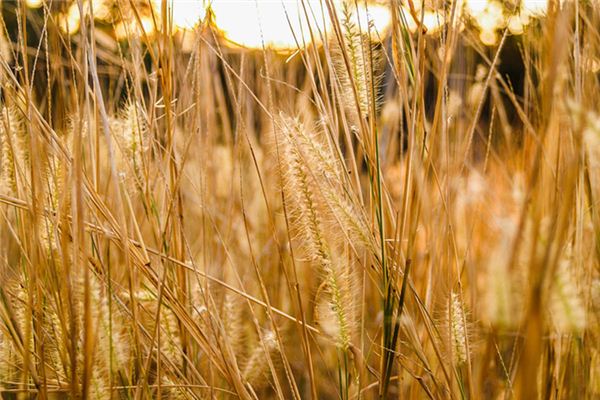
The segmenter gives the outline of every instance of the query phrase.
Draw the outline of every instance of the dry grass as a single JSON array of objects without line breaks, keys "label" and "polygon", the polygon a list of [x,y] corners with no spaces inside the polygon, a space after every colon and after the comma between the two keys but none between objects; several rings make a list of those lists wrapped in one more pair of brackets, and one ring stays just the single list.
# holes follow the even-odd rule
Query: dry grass
[{"label": "dry grass", "polygon": [[23,1],[3,3],[4,22],[0,50],[0,391],[2,398],[60,398],[427,399],[591,399],[600,397],[600,108],[600,4],[591,1],[549,1],[547,15],[532,22],[521,36],[502,28],[497,46],[484,47],[458,1],[437,4],[444,27],[438,32],[408,31],[421,12],[411,1],[412,13],[400,12],[400,0],[387,0],[393,23],[388,34],[351,18],[361,0],[336,8],[331,0],[321,0],[332,18],[328,32],[311,27],[323,45],[302,45],[292,56],[269,49],[251,50],[230,47],[207,18],[192,32],[174,34],[169,23],[169,2],[163,1],[154,15],[157,33],[139,34],[148,3],[118,0],[112,13],[134,20],[124,40],[113,40],[114,26],[85,18],[76,34],[62,32],[58,15],[70,5],[54,0],[33,11]]}]

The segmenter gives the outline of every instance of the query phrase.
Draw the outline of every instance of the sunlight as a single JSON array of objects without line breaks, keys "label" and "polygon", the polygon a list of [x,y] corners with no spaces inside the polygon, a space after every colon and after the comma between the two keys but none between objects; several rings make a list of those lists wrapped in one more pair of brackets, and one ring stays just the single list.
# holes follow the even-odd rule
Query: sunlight
[{"label": "sunlight", "polygon": [[74,34],[79,30],[80,24],[81,19],[78,5],[74,2],[69,8],[66,14],[62,14],[58,16],[58,24],[61,30],[65,33],[70,34]]},{"label": "sunlight", "polygon": [[193,29],[195,25],[205,17],[206,8],[205,8],[201,0],[192,1],[180,0],[173,0],[172,7],[172,14],[174,26],[181,29]]},{"label": "sunlight", "polygon": [[[173,35],[178,31],[192,31],[206,16],[208,7],[212,11],[214,25],[231,44],[252,49],[270,48],[276,51],[287,52],[302,48],[313,42],[321,44],[326,32],[332,32],[331,20],[325,2],[319,0],[167,0],[173,22]],[[542,17],[547,9],[547,0],[522,0],[517,14],[510,17],[502,2],[495,0],[464,0],[464,11],[479,29],[479,38],[484,45],[491,46],[497,44],[500,29],[508,28],[511,34],[521,35],[534,18]],[[358,1],[358,10],[354,2],[350,2],[355,24],[367,32],[368,21],[371,22],[373,38],[384,37],[391,25],[391,14],[388,5],[373,3],[366,6],[363,1]],[[147,15],[140,15],[142,26],[133,18],[115,23],[115,35],[120,41],[128,35],[141,35],[142,29],[148,34],[158,29]],[[58,22],[61,30],[73,34],[78,31],[81,19],[77,2],[73,2],[66,12],[58,17]],[[436,34],[445,23],[441,9],[425,9],[422,24],[426,27],[428,34]],[[114,0],[91,0],[93,6],[95,19],[111,23],[110,3]],[[406,7],[402,6],[401,10],[404,14],[409,29],[414,33],[419,26]],[[27,7],[40,8],[45,0],[26,0]],[[162,0],[147,0],[159,15]],[[342,0],[333,0],[340,18]],[[85,12],[89,12],[90,0],[84,0],[83,7]],[[422,14],[417,3],[418,15]]]},{"label": "sunlight", "polygon": [[542,17],[547,11],[547,0],[522,0],[520,4],[520,10],[510,18],[510,14],[504,10],[502,3],[494,0],[465,0],[464,9],[467,14],[472,17],[474,22],[480,29],[479,39],[484,45],[491,46],[497,44],[499,37],[499,30],[507,26],[510,33],[516,35],[523,34],[526,27],[531,23],[533,19]]},{"label": "sunlight", "polygon": [[[207,1],[203,0],[167,0],[168,5],[172,11],[172,15],[174,30],[192,30],[198,23],[204,19],[206,13]],[[152,5],[156,12],[160,14],[161,4],[161,0],[152,0]]]},{"label": "sunlight", "polygon": [[[444,24],[444,16],[440,13],[435,11],[429,10],[425,10],[423,13],[423,17],[421,23],[427,30],[426,34],[434,34],[439,31]],[[417,23],[410,13],[409,9],[402,7],[402,11],[409,30],[413,33],[417,31],[418,27]],[[421,11],[417,11],[420,18],[421,16]]]},{"label": "sunlight", "polygon": [[472,16],[475,18],[479,15],[483,13],[486,9],[490,1],[486,0],[465,0],[464,5],[465,10]]},{"label": "sunlight", "polygon": [[[60,29],[65,33],[69,32],[70,34],[74,34],[79,30],[81,18],[78,2],[73,2],[70,6],[65,14],[59,15],[58,22]],[[94,19],[97,20],[107,22],[111,20],[111,9],[110,11],[111,0],[92,0],[91,5],[93,9]],[[86,14],[90,12],[90,4],[89,0],[84,0],[82,4],[83,10]],[[39,1],[41,6],[44,0],[29,0],[28,4]]]},{"label": "sunlight", "polygon": [[385,34],[391,26],[391,14],[388,7],[376,4],[369,4],[366,8],[363,4],[359,4],[358,10],[354,16],[354,20],[360,23],[360,26],[365,30],[369,20],[372,24],[375,32],[381,35]]},{"label": "sunlight", "polygon": [[118,23],[115,27],[115,35],[118,40],[124,40],[132,36],[143,36],[143,34],[150,36],[155,32],[155,25],[153,19],[149,16],[140,16],[141,27],[137,20],[133,19],[126,22],[124,21]]},{"label": "sunlight", "polygon": [[[299,2],[289,0],[284,2],[275,0],[258,2],[252,1],[243,2],[235,1],[212,1],[211,8],[215,17],[215,24],[229,41],[248,48],[257,48],[268,47],[279,50],[288,50],[303,46],[311,42],[311,32],[309,28],[309,22],[313,35],[318,37],[326,26],[325,22],[328,18],[318,1],[306,1],[306,14]],[[308,21],[305,15],[309,15]]]},{"label": "sunlight", "polygon": [[[304,7],[300,1],[292,0],[277,0],[256,2],[222,1],[216,0],[210,5],[215,17],[215,24],[228,40],[238,45],[248,48],[260,49],[264,46],[278,51],[288,51],[304,47],[314,40],[318,43],[322,41],[324,33],[331,30],[330,18],[324,4],[319,0],[311,0],[304,2]],[[353,7],[353,20],[363,31],[367,32],[368,20],[372,23],[374,39],[378,34],[383,36],[390,25],[391,16],[387,7],[373,4],[366,7],[359,5],[358,10]],[[341,13],[340,8],[336,12]]]},{"label": "sunlight", "polygon": [[547,0],[522,0],[522,11],[536,16],[540,16],[546,13],[548,4]]},{"label": "sunlight", "polygon": [[32,8],[40,8],[43,4],[43,0],[26,0],[26,3],[27,7]]}]

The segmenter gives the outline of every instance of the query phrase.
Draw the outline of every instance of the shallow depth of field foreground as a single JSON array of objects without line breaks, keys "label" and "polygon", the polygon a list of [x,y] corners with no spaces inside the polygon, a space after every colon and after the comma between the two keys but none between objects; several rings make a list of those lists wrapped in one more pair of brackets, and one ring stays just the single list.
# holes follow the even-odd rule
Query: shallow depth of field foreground
[{"label": "shallow depth of field foreground", "polygon": [[2,0],[0,27],[0,399],[454,399],[600,399],[600,3],[596,0],[378,0]]}]

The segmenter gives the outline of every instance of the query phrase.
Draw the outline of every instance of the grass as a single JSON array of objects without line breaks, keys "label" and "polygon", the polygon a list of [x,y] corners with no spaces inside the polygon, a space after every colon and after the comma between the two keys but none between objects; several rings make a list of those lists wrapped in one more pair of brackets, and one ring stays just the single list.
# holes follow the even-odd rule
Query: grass
[{"label": "grass", "polygon": [[[295,32],[296,47],[285,51],[268,48],[246,49],[230,44],[210,14],[191,31],[178,31],[171,21],[171,2],[117,1],[109,13],[99,4],[44,1],[40,9],[29,8],[25,2],[3,2],[0,69],[0,397],[5,398],[104,398],[381,399],[592,399],[600,396],[600,214],[598,208],[600,165],[600,9],[594,1],[549,1],[544,15],[529,18],[521,33],[511,31],[510,19],[525,15],[520,5],[503,4],[505,21],[490,31],[458,2],[422,5],[398,0],[383,1],[393,23],[385,32],[357,16],[365,1],[286,3],[290,26],[300,16],[308,32]],[[77,25],[65,24],[63,17],[75,5],[87,14]],[[439,29],[418,21],[437,10]],[[317,8],[327,11],[328,25],[314,21]]]}]

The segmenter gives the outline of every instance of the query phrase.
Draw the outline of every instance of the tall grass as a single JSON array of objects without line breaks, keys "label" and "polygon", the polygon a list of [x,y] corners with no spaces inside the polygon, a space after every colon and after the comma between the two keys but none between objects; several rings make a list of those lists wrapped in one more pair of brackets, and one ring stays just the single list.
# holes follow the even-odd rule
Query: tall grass
[{"label": "tall grass", "polygon": [[[297,31],[297,50],[284,54],[271,48],[245,49],[231,45],[213,22],[211,13],[192,31],[175,30],[169,0],[152,7],[148,2],[116,0],[108,18],[94,19],[95,2],[44,2],[40,9],[30,9],[24,1],[4,2],[0,42],[0,391],[2,398],[50,398],[437,399],[590,399],[600,397],[600,214],[597,207],[600,194],[600,5],[593,1],[549,1],[546,14],[532,20],[522,34],[510,34],[508,22],[498,28],[496,45],[481,44],[478,25],[465,13],[462,2],[422,4],[385,0],[393,24],[385,33],[356,15],[373,4],[359,1],[286,2],[289,11],[296,10],[315,41],[307,45]],[[65,25],[63,17],[74,4],[85,14],[78,27]],[[422,16],[435,10],[441,30],[428,30]],[[505,18],[519,18],[520,4],[504,4]],[[329,24],[315,22],[316,8],[326,11]]]}]

